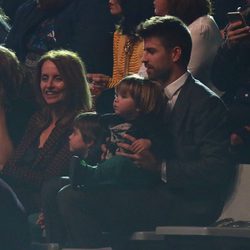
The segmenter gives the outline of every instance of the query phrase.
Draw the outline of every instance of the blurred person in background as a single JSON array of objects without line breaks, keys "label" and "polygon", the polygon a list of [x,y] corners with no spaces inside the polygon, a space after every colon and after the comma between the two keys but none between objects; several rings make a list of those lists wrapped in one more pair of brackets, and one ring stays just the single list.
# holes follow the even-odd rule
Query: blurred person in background
[{"label": "blurred person in background", "polygon": [[26,1],[28,0],[0,0],[0,5],[3,9],[6,14],[9,17],[9,21],[11,25],[13,22],[13,20],[17,10],[21,5],[22,4]]},{"label": "blurred person in background", "polygon": [[1,140],[0,149],[0,168],[2,168],[5,163],[9,158],[15,146],[18,144],[22,137],[26,128],[28,121],[33,113],[35,112],[36,107],[27,99],[23,92],[24,81],[23,72],[20,64],[14,52],[0,45],[0,142]]},{"label": "blurred person in background", "polygon": [[250,158],[249,154],[250,146],[250,72],[250,62],[249,58],[250,48],[250,3],[239,9],[244,18],[243,22],[239,20],[240,21],[229,22],[224,31],[224,40],[219,49],[214,61],[212,72],[213,82],[218,89],[224,92],[222,98],[228,107],[229,109],[230,126],[231,134],[231,149],[237,159],[240,163],[250,163]]},{"label": "blurred person in background", "polygon": [[175,16],[181,19],[188,27],[190,31],[193,45],[192,48],[191,57],[188,66],[188,68],[194,76],[203,83],[217,92],[213,85],[211,81],[211,68],[214,58],[221,43],[222,39],[219,29],[212,16],[212,5],[210,0],[177,0],[179,1],[171,0],[154,0],[155,14],[160,16],[167,15],[165,14]]},{"label": "blurred person in background", "polygon": [[107,88],[109,89],[98,99],[96,105],[97,111],[102,113],[109,112],[113,112],[112,104],[114,99],[114,88],[119,82],[123,78],[128,75],[138,73],[142,64],[141,60],[143,52],[143,42],[136,34],[136,28],[139,23],[154,15],[152,0],[109,0],[110,13],[117,18],[117,23],[116,30],[113,35],[113,72],[111,77],[103,72],[97,73],[93,72],[87,75],[91,83],[93,95],[98,94]]},{"label": "blurred person in background", "polygon": [[28,0],[22,4],[16,13],[12,27],[6,41],[6,46],[15,51],[18,58],[26,67],[33,77],[30,83],[33,83],[36,69],[36,65],[41,56],[48,51],[54,49],[68,49],[77,52],[84,61],[88,71],[92,72],[101,71],[107,74],[111,73],[112,63],[112,38],[111,34],[113,30],[113,24],[112,17],[108,11],[106,0],[37,0]]},{"label": "blurred person in background", "polygon": [[8,18],[5,14],[2,8],[0,6],[0,44],[3,44],[5,40],[7,35],[8,35],[10,28],[9,24],[8,23],[9,19]]}]

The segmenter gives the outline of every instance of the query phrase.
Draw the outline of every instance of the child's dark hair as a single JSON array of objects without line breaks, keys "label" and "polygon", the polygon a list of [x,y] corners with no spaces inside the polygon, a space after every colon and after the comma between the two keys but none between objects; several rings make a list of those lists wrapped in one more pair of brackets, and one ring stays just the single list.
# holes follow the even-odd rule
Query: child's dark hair
[{"label": "child's dark hair", "polygon": [[75,118],[73,123],[73,127],[78,128],[80,132],[83,139],[86,143],[88,143],[92,141],[95,143],[93,145],[90,149],[89,154],[87,159],[89,164],[95,163],[99,161],[100,159],[101,149],[100,147],[104,140],[104,130],[101,125],[100,120],[100,116],[94,112],[82,112],[84,113],[79,113]]},{"label": "child's dark hair", "polygon": [[163,111],[164,105],[164,95],[161,87],[159,83],[150,80],[142,77],[136,74],[125,77],[125,78],[122,79],[115,89],[116,93],[125,94],[129,93],[129,94],[133,99],[135,101],[136,107],[140,110],[141,114],[147,114],[151,113],[155,114],[159,114]]}]

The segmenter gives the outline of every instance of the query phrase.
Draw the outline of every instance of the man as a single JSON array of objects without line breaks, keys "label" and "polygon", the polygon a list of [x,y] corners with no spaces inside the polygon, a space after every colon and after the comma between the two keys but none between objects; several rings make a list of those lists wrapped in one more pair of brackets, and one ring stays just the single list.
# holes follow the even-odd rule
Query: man
[{"label": "man", "polygon": [[[234,166],[228,154],[229,134],[227,120],[227,111],[222,101],[210,90],[194,78],[187,70],[192,44],[189,32],[185,26],[179,19],[169,16],[163,17],[154,17],[144,23],[139,29],[139,35],[144,39],[144,52],[143,61],[150,79],[158,80],[161,84],[168,99],[167,116],[169,128],[173,138],[173,157],[160,164],[154,163],[154,156],[149,152],[145,152],[141,155],[120,153],[119,154],[133,159],[142,167],[161,172],[161,176],[169,193],[173,196],[176,203],[176,210],[167,211],[171,214],[171,218],[166,219],[165,224],[192,225],[205,225],[210,223],[215,220],[220,214],[224,198],[223,196],[234,174]],[[123,144],[124,149],[129,150],[129,145]],[[126,137],[132,141],[136,139],[127,135]]]},{"label": "man", "polygon": [[[70,236],[71,246],[78,247],[96,247],[101,245],[101,231],[122,232],[131,232],[135,230],[153,230],[156,226],[165,225],[208,225],[216,220],[220,215],[225,197],[225,192],[233,175],[233,166],[230,162],[228,155],[228,135],[226,122],[227,111],[221,100],[205,86],[193,78],[187,70],[192,45],[189,32],[184,24],[179,19],[169,16],[163,17],[153,17],[144,23],[139,30],[139,35],[144,39],[144,54],[143,59],[149,78],[160,81],[169,100],[166,110],[166,130],[169,125],[174,140],[172,144],[173,154],[170,158],[167,153],[165,162],[157,162],[153,154],[149,151],[144,151],[138,154],[132,153],[118,153],[134,160],[138,167],[147,168],[158,174],[162,180],[160,184],[152,188],[127,190],[107,189],[77,192],[68,187],[61,190],[57,197],[59,211],[62,216],[62,220],[58,217],[59,222],[63,221]],[[118,143],[120,147],[130,150],[130,144]],[[131,141],[137,140],[129,135],[124,136]]]}]

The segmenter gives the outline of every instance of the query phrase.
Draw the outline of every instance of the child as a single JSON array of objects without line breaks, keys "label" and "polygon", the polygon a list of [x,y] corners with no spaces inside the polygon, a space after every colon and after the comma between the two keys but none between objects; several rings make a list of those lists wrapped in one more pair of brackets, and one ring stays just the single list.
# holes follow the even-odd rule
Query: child
[{"label": "child", "polygon": [[[106,160],[94,166],[89,165],[84,161],[74,156],[73,163],[74,175],[72,179],[74,187],[83,185],[86,187],[108,186],[125,187],[142,187],[154,185],[160,181],[159,176],[147,170],[137,167],[130,159],[120,156],[115,156],[115,151],[122,150],[117,147],[116,143],[124,141],[122,134],[127,133],[139,139],[132,143],[131,148],[133,152],[138,153],[150,149],[160,160],[163,152],[167,148],[163,144],[165,137],[165,132],[161,131],[161,123],[163,119],[163,112],[165,103],[162,90],[158,84],[149,80],[143,78],[136,75],[132,75],[123,79],[116,88],[116,94],[114,102],[114,106],[115,114],[109,114],[102,116],[100,120],[102,124],[110,129],[110,142],[107,146],[108,150],[108,154],[102,158]],[[74,133],[82,134],[82,141],[76,143],[82,151],[81,157],[86,158],[85,154],[88,150],[87,146],[93,146],[95,140],[84,141],[86,137],[86,131],[81,130],[79,125],[75,128]],[[71,144],[75,143],[71,137],[70,144],[71,150],[77,151],[75,146]]]},{"label": "child", "polygon": [[136,138],[144,138],[136,141],[131,146],[132,151],[137,153],[150,148],[156,152],[153,152],[159,155],[163,149],[160,145],[162,141],[163,132],[161,129],[164,115],[165,101],[163,92],[159,84],[143,78],[138,75],[131,75],[121,80],[115,90],[116,93],[113,105],[115,113],[102,116],[102,123],[110,129],[110,140],[108,144],[108,150],[105,159],[108,159],[115,155],[116,150],[122,150],[117,147],[117,143],[124,142],[123,135],[126,133]]},{"label": "child", "polygon": [[74,120],[73,125],[73,131],[69,138],[69,144],[70,150],[73,154],[78,156],[82,159],[84,159],[90,164],[95,164],[101,160],[101,143],[103,143],[104,137],[104,131],[100,123],[100,119],[99,115],[94,112],[87,112],[78,114]]},{"label": "child", "polygon": [[101,144],[103,141],[104,135],[104,131],[100,123],[99,115],[94,112],[87,112],[78,114],[74,120],[73,125],[73,131],[69,138],[69,144],[70,150],[73,155],[71,159],[70,168],[70,178],[73,188],[76,188],[82,181],[83,175],[86,175],[80,170],[83,168],[77,169],[82,165],[86,164],[86,162],[92,165],[96,163],[101,161]]}]

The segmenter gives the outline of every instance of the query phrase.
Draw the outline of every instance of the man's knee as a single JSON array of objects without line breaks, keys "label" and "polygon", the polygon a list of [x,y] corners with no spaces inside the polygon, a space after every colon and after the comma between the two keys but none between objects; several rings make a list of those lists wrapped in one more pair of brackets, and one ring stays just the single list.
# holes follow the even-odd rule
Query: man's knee
[{"label": "man's knee", "polygon": [[55,202],[57,197],[57,193],[66,185],[69,183],[69,179],[66,177],[59,177],[61,178],[57,178],[51,179],[49,180],[44,183],[42,188],[41,195],[42,203],[45,204],[50,204]]},{"label": "man's knee", "polygon": [[64,186],[57,194],[57,201],[59,209],[62,214],[67,214],[78,205],[79,205],[79,199],[77,199],[78,194],[79,192],[73,190],[71,185],[66,185],[68,186]]}]

